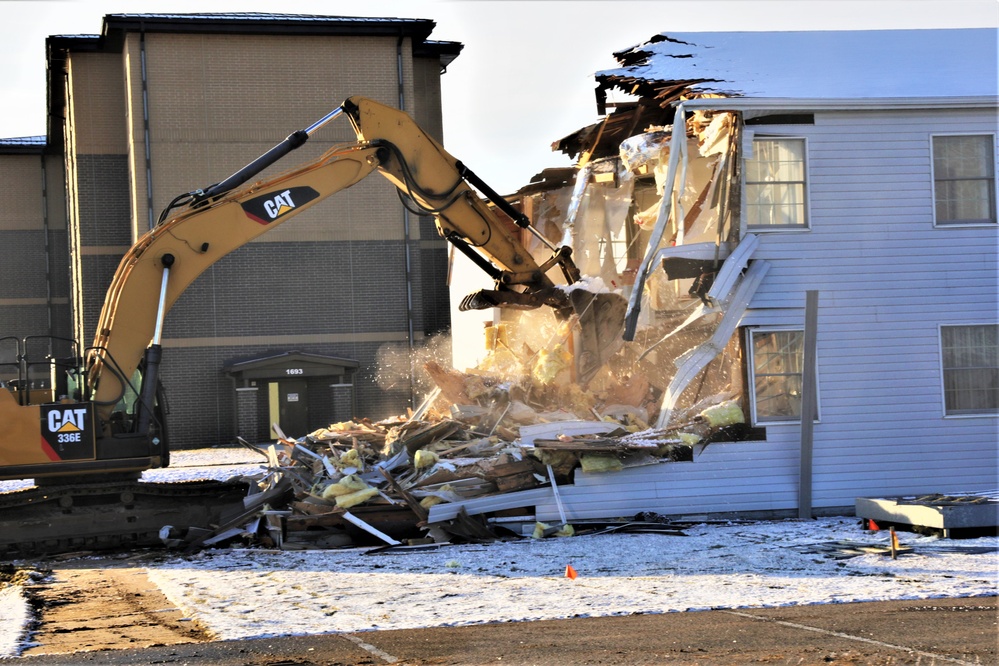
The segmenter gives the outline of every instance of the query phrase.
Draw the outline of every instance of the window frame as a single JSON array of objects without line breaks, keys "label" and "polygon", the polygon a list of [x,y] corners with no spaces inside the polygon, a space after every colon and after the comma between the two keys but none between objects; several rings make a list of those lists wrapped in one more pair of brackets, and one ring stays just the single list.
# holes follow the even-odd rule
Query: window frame
[{"label": "window frame", "polygon": [[[931,212],[934,228],[948,229],[953,228],[986,227],[996,227],[999,223],[999,176],[999,156],[996,148],[997,136],[996,132],[936,132],[929,135],[930,186],[931,202]],[[986,137],[990,139],[989,144],[992,154],[992,212],[994,220],[939,221],[937,211],[937,187],[936,162],[934,148],[934,140],[939,137]]]},{"label": "window frame", "polygon": [[999,326],[996,321],[971,321],[973,322],[941,323],[937,325],[937,345],[938,349],[939,379],[941,415],[945,419],[962,419],[999,418],[999,410],[988,412],[976,412],[948,413],[946,397],[946,369],[944,365],[944,352],[943,329],[979,326]]},{"label": "window frame", "polygon": [[[811,231],[811,209],[809,144],[808,137],[797,134],[784,135],[768,133],[764,134],[753,132],[748,138],[753,148],[752,154],[756,156],[756,142],[761,141],[801,141],[803,148],[803,194],[804,198],[803,207],[804,220],[801,224],[785,225],[754,225],[750,223],[748,213],[749,209],[748,186],[767,182],[765,181],[749,181],[747,177],[748,169],[746,165],[750,158],[743,157],[741,184],[742,190],[742,208],[743,228],[746,233],[799,233]],[[795,181],[779,181],[791,183]]]},{"label": "window frame", "polygon": [[[765,334],[785,332],[802,333],[802,357],[804,353],[804,328],[792,326],[751,326],[745,328],[744,346],[747,352],[743,355],[746,359],[746,391],[749,399],[751,424],[755,427],[766,427],[778,425],[794,425],[802,423],[800,416],[790,419],[782,419],[776,418],[765,420],[760,420],[757,407],[756,374],[756,354],[754,340],[755,334]],[[814,425],[821,422],[821,403],[818,376],[818,350],[816,350],[815,384],[816,396]]]}]

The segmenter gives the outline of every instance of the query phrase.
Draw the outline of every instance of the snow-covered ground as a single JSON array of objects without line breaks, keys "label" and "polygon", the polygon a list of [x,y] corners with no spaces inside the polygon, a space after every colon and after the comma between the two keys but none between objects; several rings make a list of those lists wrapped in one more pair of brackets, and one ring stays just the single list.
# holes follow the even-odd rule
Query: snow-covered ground
[{"label": "snow-covered ground", "polygon": [[[170,467],[159,469],[153,469],[143,472],[140,480],[148,482],[173,482],[199,479],[223,481],[235,476],[258,473],[267,462],[263,456],[246,448],[220,448],[185,451],[172,451]],[[34,486],[33,479],[0,481],[0,493],[13,492]]]},{"label": "snow-covered ground", "polygon": [[[171,452],[171,467],[145,471],[142,476],[142,481],[155,482],[191,480],[224,480],[244,474],[253,474],[260,471],[264,458],[259,454],[244,448],[213,448],[200,450]],[[19,586],[5,586],[0,582],[0,659],[18,654],[27,638],[26,629],[32,618],[30,607]],[[0,481],[0,493],[12,492],[34,486],[33,480]]]},{"label": "snow-covered ground", "polygon": [[31,619],[31,609],[19,586],[4,586],[0,582],[0,659],[18,654],[26,635],[26,628]]},{"label": "snow-covered ground", "polygon": [[[888,533],[865,534],[854,518],[698,526],[686,530],[686,537],[657,534],[610,534],[446,547],[420,551],[366,554],[366,550],[267,552],[244,550],[207,551],[188,559],[175,559],[150,569],[149,575],[172,601],[223,639],[328,632],[350,632],[506,621],[877,600],[996,595],[999,572],[996,538],[951,541],[903,533],[902,542],[915,550],[894,560],[878,553],[836,560],[839,550],[828,544],[842,541],[887,545]],[[566,578],[566,566],[573,566],[579,578]]]},{"label": "snow-covered ground", "polygon": [[[999,537],[955,541],[899,532],[902,545],[913,549],[894,560],[876,552],[847,557],[849,546],[888,546],[889,534],[864,532],[855,518],[825,518],[816,520],[716,524],[687,527],[685,537],[660,534],[608,534],[369,553],[371,549],[321,551],[209,550],[190,557],[174,557],[146,568],[149,576],[190,618],[195,618],[221,639],[456,625],[490,622],[698,610],[899,599],[921,599],[999,594]],[[227,478],[235,468],[258,466],[251,451],[235,462],[214,451],[181,453],[175,459],[177,474],[189,478]],[[16,654],[28,613],[12,591],[0,591],[0,656]],[[578,578],[566,578],[566,566],[574,567]]]}]

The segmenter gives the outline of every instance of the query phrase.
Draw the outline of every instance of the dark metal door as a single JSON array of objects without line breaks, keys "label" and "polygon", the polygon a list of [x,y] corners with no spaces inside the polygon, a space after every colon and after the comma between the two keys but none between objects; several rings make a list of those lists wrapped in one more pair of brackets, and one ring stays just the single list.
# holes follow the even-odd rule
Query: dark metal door
[{"label": "dark metal door", "polygon": [[310,432],[308,415],[307,384],[303,378],[294,380],[283,380],[279,382],[279,425],[288,437],[297,438]]}]

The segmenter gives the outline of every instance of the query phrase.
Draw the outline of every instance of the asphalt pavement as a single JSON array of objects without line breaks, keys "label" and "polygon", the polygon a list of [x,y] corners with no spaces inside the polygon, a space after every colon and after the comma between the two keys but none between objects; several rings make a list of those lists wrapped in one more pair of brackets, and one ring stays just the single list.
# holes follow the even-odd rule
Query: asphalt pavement
[{"label": "asphalt pavement", "polygon": [[490,664],[559,666],[665,664],[730,666],[749,664],[823,664],[929,665],[957,664],[982,666],[999,664],[999,609],[996,596],[986,597],[876,602],[690,612],[479,625],[472,626],[304,636],[186,644],[142,649],[24,657],[16,661],[24,666],[102,664],[120,665],[177,664],[239,666],[467,665]]}]

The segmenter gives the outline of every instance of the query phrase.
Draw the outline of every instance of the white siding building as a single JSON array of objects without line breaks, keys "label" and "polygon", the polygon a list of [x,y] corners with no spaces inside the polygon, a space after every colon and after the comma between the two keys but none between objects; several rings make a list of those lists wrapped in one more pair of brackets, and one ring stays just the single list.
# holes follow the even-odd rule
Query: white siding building
[{"label": "white siding building", "polygon": [[[730,114],[733,171],[719,170],[714,180],[726,178],[732,210],[730,228],[717,241],[726,254],[749,237],[759,241],[747,265],[766,265],[765,274],[746,302],[725,305],[739,323],[735,333],[744,374],[740,399],[755,436],[695,449],[694,460],[636,467],[615,473],[575,475],[575,485],[561,489],[569,520],[651,511],[672,516],[721,512],[794,513],[803,501],[815,514],[849,512],[858,497],[991,492],[999,488],[999,249],[997,238],[997,31],[975,30],[861,32],[668,34],[616,55],[623,67],[597,73],[598,90],[636,90],[644,101],[677,110],[672,132],[690,134],[692,116]],[[806,293],[811,290],[819,295],[815,330],[817,416],[812,425],[810,464],[801,422]],[[642,267],[651,275],[666,244],[654,232]],[[557,518],[555,501],[539,500],[538,519]],[[665,185],[681,191],[682,158]],[[632,317],[642,309],[640,272],[632,302]]]}]

